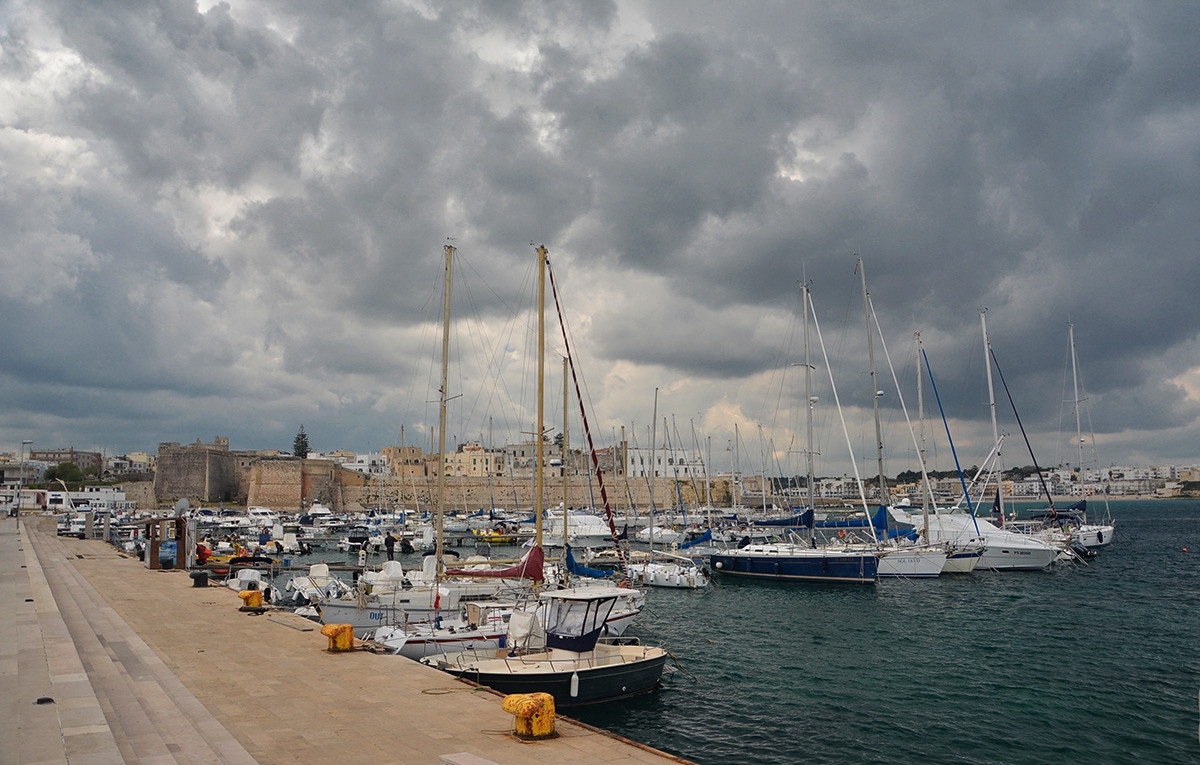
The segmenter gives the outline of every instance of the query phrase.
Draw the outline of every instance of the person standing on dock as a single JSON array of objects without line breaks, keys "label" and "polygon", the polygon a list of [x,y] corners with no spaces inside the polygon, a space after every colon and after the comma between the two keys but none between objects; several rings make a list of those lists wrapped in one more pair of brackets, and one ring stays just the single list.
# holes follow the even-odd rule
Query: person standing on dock
[{"label": "person standing on dock", "polygon": [[387,561],[394,561],[394,554],[396,539],[389,530],[384,539],[384,543],[386,550]]}]

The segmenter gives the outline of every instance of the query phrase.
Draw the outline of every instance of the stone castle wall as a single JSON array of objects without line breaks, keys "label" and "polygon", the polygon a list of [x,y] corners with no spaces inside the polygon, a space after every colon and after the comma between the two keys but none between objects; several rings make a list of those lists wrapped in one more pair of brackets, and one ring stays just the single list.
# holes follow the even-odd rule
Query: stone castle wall
[{"label": "stone castle wall", "polygon": [[236,461],[231,453],[203,448],[199,449],[160,448],[155,474],[154,491],[157,501],[169,503],[184,498],[198,502],[236,502],[240,496]]}]

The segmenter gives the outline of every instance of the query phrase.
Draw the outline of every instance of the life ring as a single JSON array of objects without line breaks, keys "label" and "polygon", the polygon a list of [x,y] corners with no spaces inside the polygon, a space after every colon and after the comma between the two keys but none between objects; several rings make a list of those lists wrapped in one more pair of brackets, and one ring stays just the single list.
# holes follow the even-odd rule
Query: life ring
[{"label": "life ring", "polygon": [[837,532],[837,536],[844,539],[846,537],[846,533],[845,530],[840,530]]},{"label": "life ring", "polygon": [[625,589],[631,588],[630,580],[626,579],[617,584],[619,588],[627,588]]}]

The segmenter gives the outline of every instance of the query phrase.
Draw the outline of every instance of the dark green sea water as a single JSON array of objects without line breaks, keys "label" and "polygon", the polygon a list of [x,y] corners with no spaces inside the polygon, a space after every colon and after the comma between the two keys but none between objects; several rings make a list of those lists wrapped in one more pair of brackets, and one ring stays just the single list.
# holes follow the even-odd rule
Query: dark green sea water
[{"label": "dark green sea water", "polygon": [[884,581],[873,587],[796,585],[718,580],[705,592],[653,589],[635,633],[662,641],[697,680],[676,672],[660,691],[630,700],[570,711],[571,716],[700,763],[809,763],[1200,763],[1198,696],[1200,689],[1200,501],[1114,502],[1118,541],[1086,566],[1060,567],[1044,572],[985,572],[925,581]]}]

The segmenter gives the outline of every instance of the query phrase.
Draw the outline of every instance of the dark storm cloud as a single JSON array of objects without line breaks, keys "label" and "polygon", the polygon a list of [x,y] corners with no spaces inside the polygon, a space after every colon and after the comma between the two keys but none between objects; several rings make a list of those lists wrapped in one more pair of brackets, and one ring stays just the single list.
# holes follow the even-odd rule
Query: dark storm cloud
[{"label": "dark storm cloud", "polygon": [[[856,255],[863,257],[876,310],[895,356],[911,355],[911,332],[921,330],[957,417],[983,424],[979,310],[986,308],[992,341],[1023,417],[1048,433],[1060,410],[1066,323],[1074,322],[1098,430],[1130,439],[1125,453],[1154,454],[1143,433],[1160,432],[1175,457],[1200,412],[1197,348],[1200,210],[1200,8],[1186,4],[593,3],[263,3],[47,2],[12,10],[6,16],[0,74],[6,89],[0,150],[9,168],[0,200],[1,309],[18,330],[2,375],[10,422],[67,438],[74,418],[95,442],[126,437],[125,448],[152,448],[161,434],[129,409],[138,395],[172,441],[224,430],[247,446],[287,444],[300,420],[331,447],[379,447],[402,423],[426,419],[423,394],[412,392],[438,312],[441,246],[450,238],[461,248],[466,276],[485,282],[458,293],[474,320],[505,326],[529,280],[530,242],[547,243],[595,376],[613,367],[629,392],[674,383],[683,410],[703,411],[724,395],[761,395],[754,377],[795,359],[780,349],[804,279],[811,281],[824,328],[841,343],[847,399],[869,400]],[[728,407],[759,412],[761,401],[725,401]],[[605,417],[646,419],[639,405]],[[44,379],[63,386],[53,395],[36,395]],[[88,411],[64,402],[72,389]]]}]

